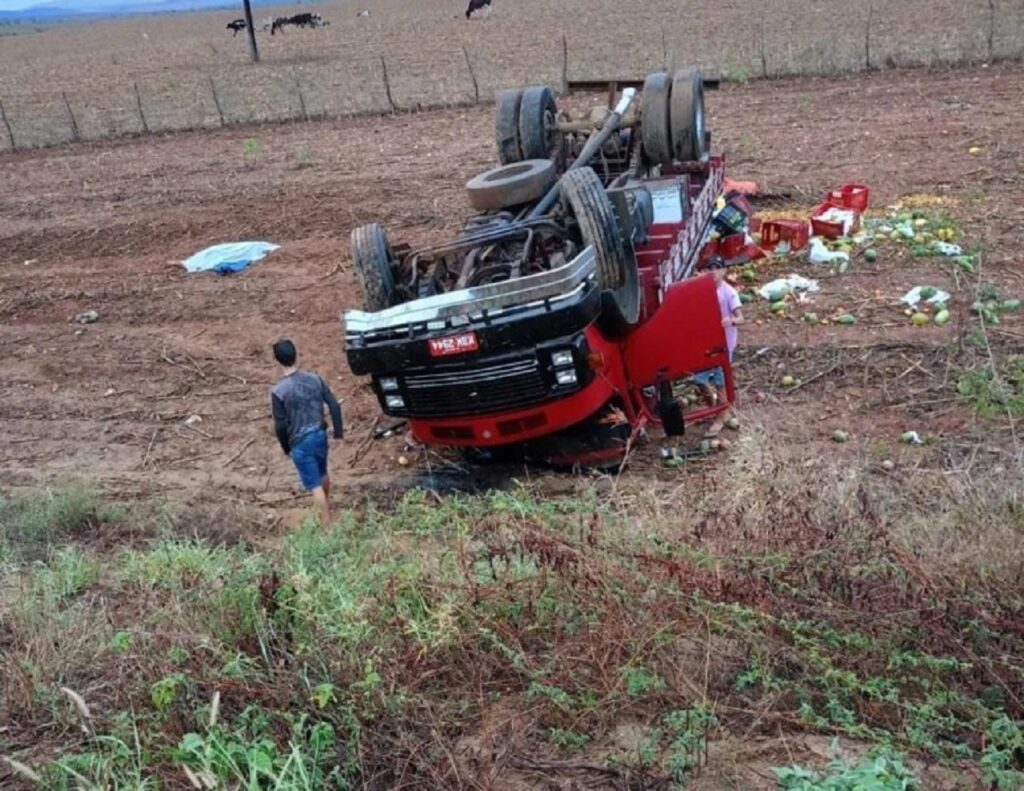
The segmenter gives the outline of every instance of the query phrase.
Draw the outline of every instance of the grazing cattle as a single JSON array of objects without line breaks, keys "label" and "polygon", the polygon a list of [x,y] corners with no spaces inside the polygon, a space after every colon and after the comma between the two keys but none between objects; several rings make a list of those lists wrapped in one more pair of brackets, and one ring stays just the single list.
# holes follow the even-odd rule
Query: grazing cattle
[{"label": "grazing cattle", "polygon": [[465,13],[466,19],[470,19],[472,14],[485,8],[488,14],[491,12],[491,0],[469,0],[469,4]]},{"label": "grazing cattle", "polygon": [[288,25],[299,27],[317,28],[325,26],[330,23],[324,21],[319,14],[311,13],[302,13],[287,17],[278,17],[273,20],[270,30],[273,36],[277,30],[282,30]]},{"label": "grazing cattle", "polygon": [[244,19],[237,19],[227,24],[226,28],[233,30],[233,37],[237,35],[238,32],[244,31],[247,27],[246,23]]},{"label": "grazing cattle", "polygon": [[357,13],[357,17],[361,17],[368,18],[372,15],[371,14],[370,10],[366,9],[362,10]]}]

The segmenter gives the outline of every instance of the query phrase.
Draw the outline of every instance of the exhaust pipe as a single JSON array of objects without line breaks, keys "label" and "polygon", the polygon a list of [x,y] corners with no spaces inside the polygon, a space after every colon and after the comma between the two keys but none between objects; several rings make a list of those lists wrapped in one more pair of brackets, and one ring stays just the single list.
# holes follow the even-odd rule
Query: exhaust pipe
[{"label": "exhaust pipe", "polygon": [[[600,150],[604,144],[617,129],[622,119],[636,98],[637,92],[635,88],[630,87],[623,90],[620,100],[605,120],[603,127],[589,137],[578,157],[567,167],[567,171],[586,166]],[[527,218],[533,218],[541,216],[547,213],[557,201],[560,189],[556,183],[527,216]]]}]

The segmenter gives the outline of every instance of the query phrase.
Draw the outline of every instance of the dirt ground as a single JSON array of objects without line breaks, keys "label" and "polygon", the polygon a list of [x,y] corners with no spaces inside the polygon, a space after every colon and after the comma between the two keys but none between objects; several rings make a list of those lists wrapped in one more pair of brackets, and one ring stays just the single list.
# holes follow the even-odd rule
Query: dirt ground
[{"label": "dirt ground", "polygon": [[[296,340],[304,365],[322,373],[344,401],[348,439],[333,452],[333,474],[347,496],[390,491],[448,468],[440,456],[415,457],[409,470],[398,466],[402,440],[368,441],[379,410],[364,381],[350,374],[345,361],[339,313],[361,302],[346,252],[349,231],[361,222],[382,221],[396,241],[439,239],[452,232],[468,210],[460,185],[493,162],[491,107],[464,110],[180,134],[0,155],[0,354],[0,482],[15,487],[86,477],[125,497],[158,495],[181,501],[210,496],[240,501],[292,522],[303,504],[290,464],[277,447],[268,416],[268,390],[277,375],[269,344],[282,335]],[[998,284],[1008,298],[1024,292],[1018,261],[1024,226],[1021,176],[1024,67],[1006,65],[957,71],[884,73],[837,80],[797,79],[729,86],[708,98],[716,145],[727,154],[731,175],[792,195],[770,211],[801,215],[824,190],[846,181],[869,184],[876,209],[916,192],[941,197],[967,243],[981,249],[982,279]],[[876,264],[859,259],[842,276],[795,259],[759,267],[759,281],[792,271],[818,276],[822,287],[812,308],[822,316],[844,307],[859,316],[856,326],[818,326],[800,322],[800,313],[770,319],[765,305],[750,305],[738,359],[741,416],[760,422],[807,457],[834,452],[829,439],[837,427],[851,432],[843,453],[891,453],[899,433],[909,428],[949,441],[984,430],[953,394],[946,350],[967,322],[971,283],[951,281],[934,259],[912,259],[894,245],[883,244]],[[178,262],[209,243],[260,238],[282,245],[270,258],[235,276],[187,275]],[[930,282],[952,289],[954,321],[944,327],[912,328],[896,302],[909,287]],[[996,349],[1021,349],[1024,336],[1020,318],[1011,315],[990,338]],[[658,438],[639,448],[630,476],[642,479],[654,467]],[[805,385],[792,393],[777,386],[781,368],[803,378]],[[98,311],[99,322],[79,326],[72,319],[86,309]]]}]

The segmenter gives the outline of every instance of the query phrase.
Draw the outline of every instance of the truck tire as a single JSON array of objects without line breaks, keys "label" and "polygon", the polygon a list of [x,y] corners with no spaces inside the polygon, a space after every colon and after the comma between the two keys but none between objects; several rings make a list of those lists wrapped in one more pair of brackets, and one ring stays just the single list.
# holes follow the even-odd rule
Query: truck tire
[{"label": "truck tire", "polygon": [[559,146],[559,134],[555,125],[557,121],[557,108],[552,91],[545,86],[535,86],[526,89],[522,95],[519,111],[519,148],[523,159],[552,159],[557,157]]},{"label": "truck tire", "polygon": [[519,135],[519,119],[521,102],[523,91],[518,89],[499,91],[496,97],[495,138],[499,163],[504,165],[518,162],[525,158],[521,155]]},{"label": "truck tire", "polygon": [[494,168],[476,176],[468,181],[465,187],[469,201],[473,208],[479,211],[499,210],[528,203],[542,197],[556,181],[556,165],[549,159],[531,159]]},{"label": "truck tire", "polygon": [[384,229],[379,224],[368,224],[352,230],[350,242],[353,264],[357,278],[363,291],[366,309],[372,312],[382,310],[393,305],[395,300],[394,263],[393,255]]},{"label": "truck tire", "polygon": [[667,72],[655,72],[646,77],[641,98],[641,136],[645,161],[652,166],[672,162],[672,150],[670,128],[670,95],[672,82]]},{"label": "truck tire", "polygon": [[603,328],[608,328],[615,336],[636,323],[639,315],[640,299],[639,276],[635,259],[627,248],[612,204],[599,177],[590,167],[583,167],[565,172],[560,181],[560,189],[563,199],[568,202],[579,225],[584,244],[595,247],[598,283],[603,292],[601,322]]},{"label": "truck tire", "polygon": [[694,67],[677,70],[673,78],[669,105],[670,111],[670,123],[673,159],[681,162],[698,161],[705,155],[704,97],[703,80],[700,70]]}]

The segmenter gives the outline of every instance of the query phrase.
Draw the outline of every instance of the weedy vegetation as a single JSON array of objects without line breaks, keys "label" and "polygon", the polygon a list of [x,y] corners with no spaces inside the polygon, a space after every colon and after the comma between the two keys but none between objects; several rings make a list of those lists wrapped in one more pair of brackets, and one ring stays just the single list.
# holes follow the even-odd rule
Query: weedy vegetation
[{"label": "weedy vegetation", "polygon": [[[917,789],[926,763],[999,790],[1024,783],[1022,558],[1021,464],[982,476],[940,467],[880,477],[871,464],[797,464],[751,427],[715,474],[693,471],[681,490],[589,487],[565,499],[540,498],[528,488],[443,498],[413,489],[393,508],[345,512],[328,531],[309,524],[272,542],[198,537],[187,521],[156,506],[114,506],[89,489],[21,494],[2,503],[4,584],[0,626],[0,702],[10,776],[44,788],[319,788],[468,787],[491,771],[540,780],[583,776],[608,787],[681,788],[705,771],[714,745],[761,736],[820,734],[861,746],[856,758],[838,754],[829,766],[777,758],[775,780],[784,789]],[[133,522],[138,538],[112,547],[95,544],[96,533]],[[630,745],[615,737],[625,724],[640,734]]]}]

